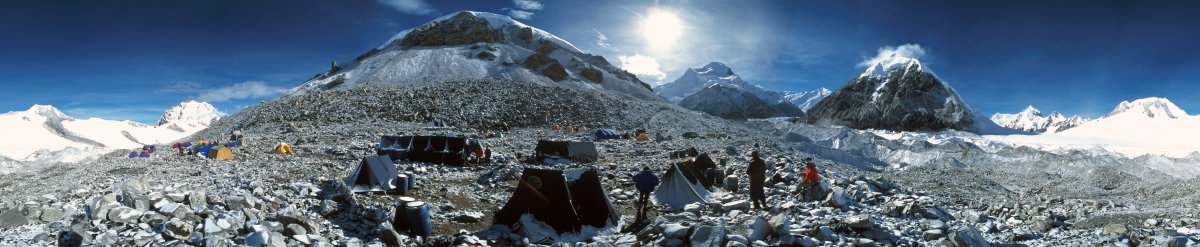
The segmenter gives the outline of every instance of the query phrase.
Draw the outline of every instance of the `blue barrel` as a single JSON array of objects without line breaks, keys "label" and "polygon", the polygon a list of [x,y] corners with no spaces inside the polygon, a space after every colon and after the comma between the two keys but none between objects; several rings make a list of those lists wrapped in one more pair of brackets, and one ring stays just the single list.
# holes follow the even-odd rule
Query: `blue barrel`
[{"label": "blue barrel", "polygon": [[408,203],[415,202],[415,198],[409,197],[400,197],[397,201],[395,207],[395,213],[394,218],[392,224],[395,231],[399,232],[403,232],[409,230],[410,228],[409,220],[408,219],[406,206]]},{"label": "blue barrel", "polygon": [[396,188],[400,195],[406,195],[409,188],[408,176],[403,174],[399,174],[394,182]]},{"label": "blue barrel", "polygon": [[409,222],[410,229],[410,233],[417,236],[430,236],[432,232],[432,225],[428,207],[424,202],[417,201],[415,202],[411,202],[406,205],[407,218]]},{"label": "blue barrel", "polygon": [[404,172],[404,175],[408,177],[407,183],[407,188],[410,189],[414,188],[415,182],[415,181],[417,178],[414,173],[410,172]]}]

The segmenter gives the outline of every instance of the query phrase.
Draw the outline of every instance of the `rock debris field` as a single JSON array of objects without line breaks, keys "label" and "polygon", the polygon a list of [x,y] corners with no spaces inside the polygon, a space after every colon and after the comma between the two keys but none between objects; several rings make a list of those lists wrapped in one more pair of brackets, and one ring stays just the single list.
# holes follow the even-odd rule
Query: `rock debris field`
[{"label": "rock debris field", "polygon": [[[180,154],[163,145],[152,158],[130,159],[124,149],[78,164],[34,164],[0,177],[0,246],[243,246],[755,246],[977,246],[1000,245],[1057,246],[1194,246],[1200,244],[1200,225],[1195,208],[1157,208],[1121,200],[1061,197],[1051,193],[1015,192],[1002,188],[979,188],[963,194],[957,186],[976,186],[987,183],[955,183],[979,175],[952,165],[928,165],[904,170],[870,169],[825,158],[798,147],[797,140],[760,126],[718,119],[661,102],[651,102],[510,81],[484,80],[452,82],[412,88],[375,86],[278,98],[246,109],[187,139],[225,140],[234,129],[246,133],[243,145],[234,149],[234,160],[218,161]],[[492,224],[493,214],[508,202],[523,168],[596,168],[610,201],[622,215],[620,224],[573,243],[530,239]],[[498,137],[480,138],[494,149],[498,160],[491,165],[455,166],[397,161],[397,170],[416,174],[415,185],[405,196],[428,203],[434,234],[419,237],[391,229],[398,193],[351,193],[343,180],[365,157],[375,154],[374,146],[382,135],[459,135],[478,139],[480,129],[495,131]],[[695,147],[729,163],[721,167],[743,177],[750,150],[765,153],[773,179],[768,181],[768,210],[750,210],[745,179],[734,193],[718,185],[707,203],[691,204],[678,211],[655,207],[644,222],[635,222],[635,190],[630,176],[646,164],[661,174],[669,168],[670,152]],[[652,141],[610,140],[596,141],[600,161],[549,166],[518,161],[517,156],[530,156],[538,140],[561,139],[590,141],[596,128],[613,128],[626,133],[642,127],[653,136]],[[831,192],[806,201],[797,190],[802,158],[814,157]],[[292,144],[297,154],[283,156],[270,151],[280,142]],[[549,129],[555,124],[588,130],[566,134]],[[452,128],[426,128],[432,117],[445,120]],[[699,138],[683,138],[685,132],[699,132]],[[922,174],[918,180],[906,173]]]}]

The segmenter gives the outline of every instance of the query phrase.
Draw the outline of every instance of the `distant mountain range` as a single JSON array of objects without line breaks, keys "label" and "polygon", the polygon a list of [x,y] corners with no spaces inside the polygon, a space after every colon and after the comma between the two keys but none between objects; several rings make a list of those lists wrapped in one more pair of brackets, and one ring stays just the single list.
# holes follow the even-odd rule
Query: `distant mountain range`
[{"label": "distant mountain range", "polygon": [[744,80],[728,66],[719,62],[712,62],[699,68],[692,68],[685,71],[680,77],[673,81],[654,88],[655,92],[671,101],[679,104],[685,108],[705,112],[718,117],[736,119],[803,116],[803,112],[831,93],[828,89],[822,88],[813,91],[801,92],[779,92],[766,90],[759,86],[752,85]]},{"label": "distant mountain range", "polygon": [[1069,118],[1058,112],[1053,112],[1048,116],[1042,115],[1039,109],[1029,106],[1019,113],[1013,114],[995,113],[991,118],[992,121],[1004,127],[1019,130],[1035,133],[1053,133],[1063,131],[1077,126],[1091,120],[1076,115]]},{"label": "distant mountain range", "polygon": [[159,144],[171,142],[189,135],[205,128],[222,116],[212,105],[203,102],[187,101],[167,110],[155,126],[129,121],[118,121],[95,118],[85,119],[77,119],[69,116],[50,105],[34,105],[29,110],[11,112],[0,115],[0,139],[9,140],[0,143],[0,156],[17,161],[77,161],[97,154],[119,149],[135,149],[147,144]]}]

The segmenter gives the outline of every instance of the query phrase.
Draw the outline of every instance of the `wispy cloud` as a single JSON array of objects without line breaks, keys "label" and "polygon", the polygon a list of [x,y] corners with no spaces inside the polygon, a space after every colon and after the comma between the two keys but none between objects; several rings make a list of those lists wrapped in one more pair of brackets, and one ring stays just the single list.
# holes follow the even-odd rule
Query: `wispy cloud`
[{"label": "wispy cloud", "polygon": [[861,67],[868,67],[893,58],[896,57],[920,58],[926,54],[926,50],[917,44],[904,44],[896,47],[886,46],[878,49],[878,53],[876,56],[867,58],[857,65]]},{"label": "wispy cloud", "polygon": [[156,92],[161,93],[192,93],[203,90],[202,84],[196,82],[188,81],[180,81],[158,89],[157,88]]},{"label": "wispy cloud", "polygon": [[539,2],[535,0],[514,0],[513,2],[515,7],[518,9],[527,10],[540,10],[544,8],[544,6]]},{"label": "wispy cloud", "polygon": [[619,51],[613,47],[608,41],[608,37],[603,33],[595,29],[592,30],[597,34],[596,40],[596,44],[601,47],[607,49],[614,51]]},{"label": "wispy cloud", "polygon": [[271,97],[279,95],[287,91],[287,88],[272,86],[262,81],[249,81],[205,91],[195,98],[201,101],[212,102],[223,102],[232,100],[253,99]]},{"label": "wispy cloud", "polygon": [[654,78],[654,84],[662,84],[666,78],[666,74],[662,71],[658,62],[655,58],[639,54],[636,54],[631,56],[619,56],[620,66],[625,70],[636,75],[642,75]]},{"label": "wispy cloud", "polygon": [[436,12],[437,9],[423,0],[375,0],[382,4],[393,8],[402,13],[417,15],[424,15]]},{"label": "wispy cloud", "polygon": [[515,9],[508,9],[508,15],[513,18],[516,19],[527,20],[531,19],[534,14],[533,12]]},{"label": "wispy cloud", "polygon": [[504,8],[500,10],[507,11],[508,15],[513,18],[516,19],[528,20],[532,18],[535,13],[533,11],[543,10],[544,6],[542,3],[536,0],[513,0],[513,7],[509,8]]}]

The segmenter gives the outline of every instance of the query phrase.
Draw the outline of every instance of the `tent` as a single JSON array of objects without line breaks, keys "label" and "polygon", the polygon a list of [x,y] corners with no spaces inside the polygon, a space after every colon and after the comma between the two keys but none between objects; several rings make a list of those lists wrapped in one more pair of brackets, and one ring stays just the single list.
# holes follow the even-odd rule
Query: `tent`
[{"label": "tent", "polygon": [[450,127],[441,119],[434,119],[429,123],[430,127],[435,128]]},{"label": "tent", "polygon": [[143,151],[147,151],[151,153],[153,153],[157,151],[156,148],[156,146],[152,145],[144,145],[142,148]]},{"label": "tent", "polygon": [[219,146],[213,147],[210,145],[211,149],[207,150],[206,157],[215,160],[230,160],[233,158],[232,153],[232,149],[227,147]]},{"label": "tent", "polygon": [[637,133],[636,140],[639,141],[650,141],[649,135],[646,133],[639,133],[638,135]]},{"label": "tent", "polygon": [[620,133],[613,129],[601,128],[603,129],[597,129],[594,135],[596,140],[615,139],[620,139]]},{"label": "tent", "polygon": [[200,145],[195,148],[195,149],[194,153],[203,157],[208,157],[208,152],[215,146],[211,145]]},{"label": "tent", "polygon": [[456,137],[436,136],[383,136],[376,147],[377,155],[388,155],[391,159],[443,164],[454,165],[464,165],[470,152],[467,138]]},{"label": "tent", "polygon": [[590,142],[560,141],[554,141],[540,140],[535,148],[535,154],[539,162],[547,162],[547,160],[564,159],[569,159],[578,162],[593,162],[599,159],[599,155],[595,147],[594,143]]},{"label": "tent", "polygon": [[131,152],[128,157],[131,158],[137,158],[139,154],[137,151],[131,151]]},{"label": "tent", "polygon": [[291,146],[285,143],[279,143],[274,149],[274,153],[279,154],[294,155],[294,151]]},{"label": "tent", "polygon": [[240,147],[241,145],[241,141],[239,140],[235,140],[237,141],[231,141],[224,144],[225,147]]},{"label": "tent", "polygon": [[663,205],[675,209],[682,209],[685,205],[698,202],[705,203],[709,202],[709,192],[700,184],[694,181],[689,181],[686,176],[682,167],[681,169],[682,164],[674,164],[664,175],[659,187],[655,190],[652,198],[656,204]]},{"label": "tent", "polygon": [[702,153],[689,161],[682,163],[681,167],[683,173],[688,180],[694,183],[698,181],[705,189],[711,190],[714,185],[714,178],[712,178],[711,170],[717,169],[716,164],[707,153]]},{"label": "tent", "polygon": [[351,191],[358,193],[374,191],[386,191],[394,188],[391,181],[398,176],[398,172],[391,159],[385,155],[364,157],[357,167],[344,181],[351,189]]},{"label": "tent", "polygon": [[150,155],[149,151],[142,151],[138,156],[138,158],[149,158],[150,156]]},{"label": "tent", "polygon": [[690,158],[695,157],[699,155],[699,151],[694,147],[690,147],[687,149],[678,151],[674,151],[670,153],[670,158],[675,159]]},{"label": "tent", "polygon": [[620,216],[609,200],[600,180],[600,177],[595,170],[570,170],[566,171],[547,169],[526,168],[508,202],[495,213],[494,224],[506,225],[516,229],[523,215],[530,214],[533,218],[546,224],[559,233],[570,232],[577,232],[585,225],[596,227],[604,227],[610,224],[615,226]]}]

